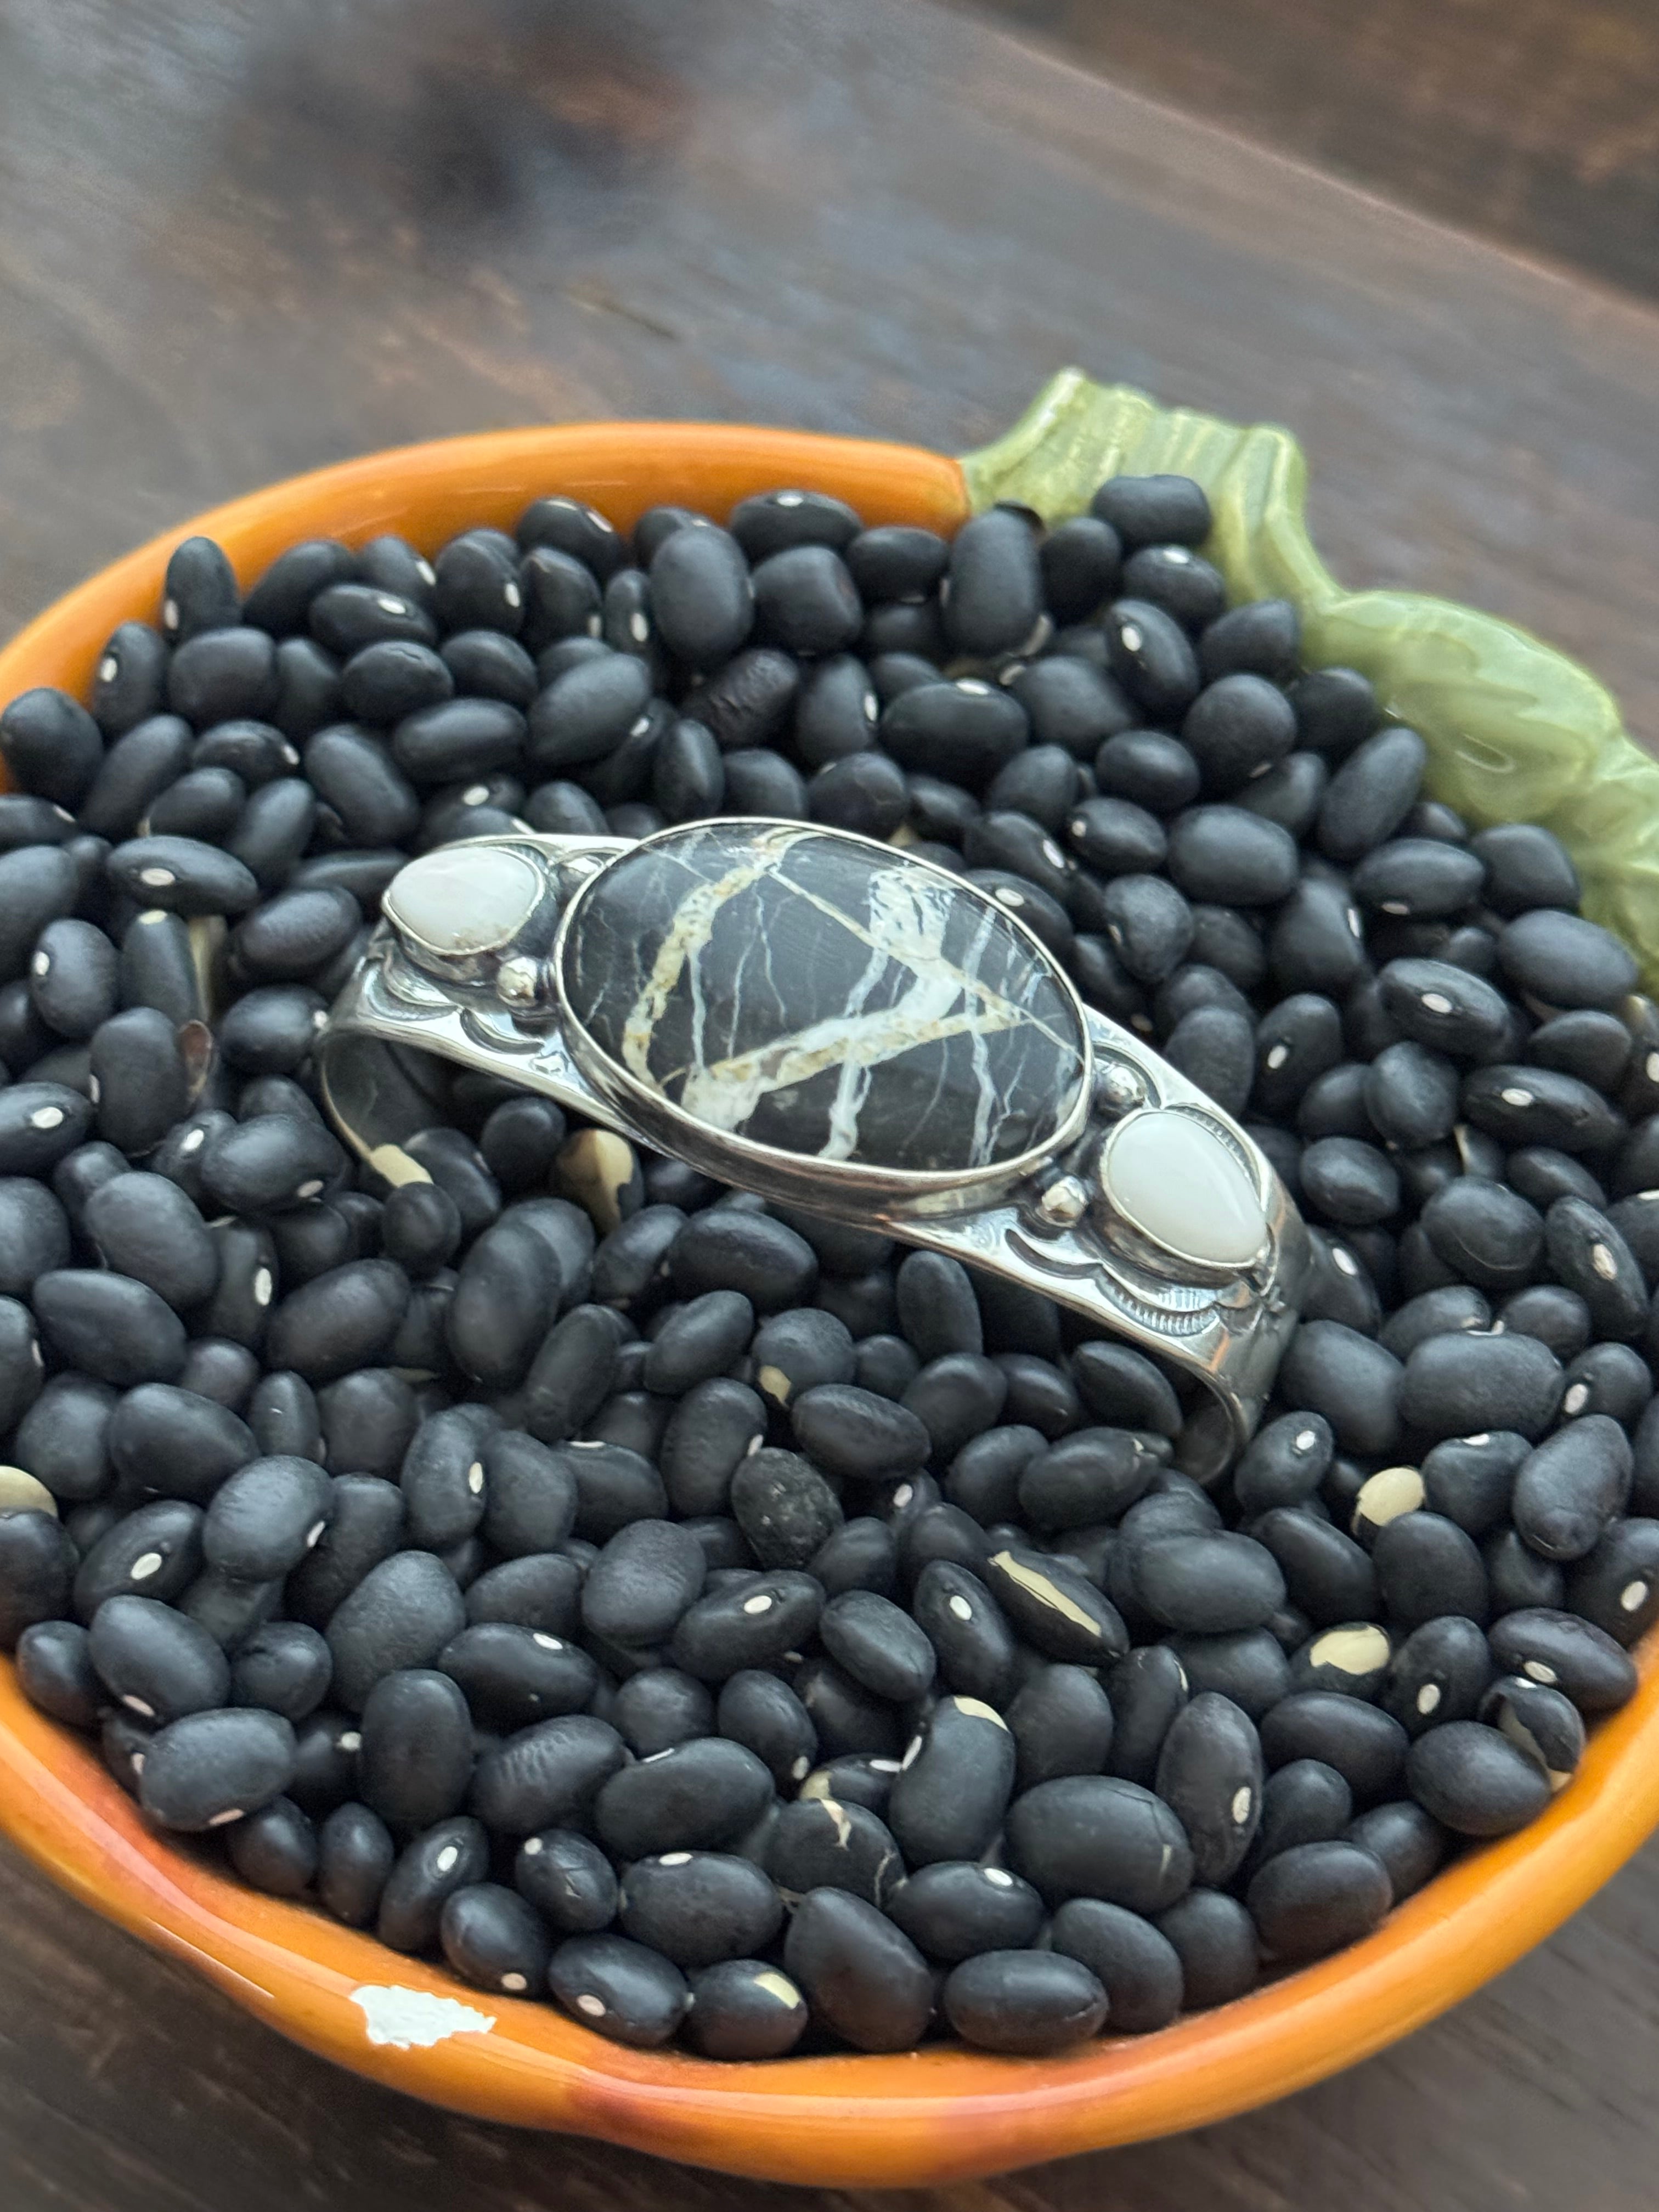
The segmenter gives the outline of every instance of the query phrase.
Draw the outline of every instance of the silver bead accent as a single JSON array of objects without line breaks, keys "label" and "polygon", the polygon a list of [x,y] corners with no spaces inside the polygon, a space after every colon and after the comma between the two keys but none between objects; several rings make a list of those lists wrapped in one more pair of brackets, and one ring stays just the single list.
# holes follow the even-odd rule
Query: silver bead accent
[{"label": "silver bead accent", "polygon": [[1083,1217],[1088,1205],[1088,1193],[1083,1182],[1074,1176],[1063,1176],[1049,1186],[1037,1202],[1036,1211],[1045,1221],[1054,1226],[1067,1227],[1073,1225]]},{"label": "silver bead accent", "polygon": [[1106,1060],[1097,1067],[1095,1085],[1097,1101],[1103,1109],[1121,1115],[1143,1104],[1148,1097],[1147,1086],[1139,1075],[1122,1060]]},{"label": "silver bead accent", "polygon": [[541,988],[541,965],[536,959],[521,955],[510,957],[501,963],[495,978],[497,993],[503,1001],[516,1010],[534,1006],[539,999]]}]

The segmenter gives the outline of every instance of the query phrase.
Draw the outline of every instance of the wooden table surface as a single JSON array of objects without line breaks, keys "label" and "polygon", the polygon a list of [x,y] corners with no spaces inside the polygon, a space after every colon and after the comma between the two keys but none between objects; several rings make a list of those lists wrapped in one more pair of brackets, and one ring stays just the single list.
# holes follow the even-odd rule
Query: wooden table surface
[{"label": "wooden table surface", "polygon": [[[1047,373],[1067,361],[1233,416],[1288,422],[1310,453],[1317,536],[1344,579],[1437,589],[1522,620],[1587,659],[1620,692],[1638,736],[1659,731],[1659,317],[1637,299],[1508,256],[920,0],[0,0],[0,635],[139,538],[260,481],[374,447],[453,431],[604,413],[763,419],[969,448],[1005,427]],[[1451,2016],[1352,2072],[1267,2111],[1188,2137],[976,2185],[884,2199],[733,2183],[592,2145],[463,2123],[328,2069],[0,1856],[0,2202],[8,2212],[613,2212],[903,2205],[925,2212],[1650,2212],[1659,2133],[1659,1848],[1651,1848],[1554,1940]]]}]

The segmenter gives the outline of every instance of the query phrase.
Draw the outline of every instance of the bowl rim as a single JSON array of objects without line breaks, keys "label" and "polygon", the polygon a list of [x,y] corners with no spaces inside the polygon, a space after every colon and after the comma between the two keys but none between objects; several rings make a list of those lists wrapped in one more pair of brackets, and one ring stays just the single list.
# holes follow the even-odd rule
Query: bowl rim
[{"label": "bowl rim", "polygon": [[[597,2036],[545,2003],[488,1996],[423,1960],[405,1959],[308,1907],[253,1893],[149,1827],[87,1745],[27,1703],[9,1660],[0,1665],[0,1832],[71,1895],[155,1948],[188,1962],[256,2016],[312,2051],[395,2088],[480,2118],[571,2131],[757,2179],[848,2187],[933,2185],[1208,2124],[1302,2088],[1367,2056],[1455,2004],[1552,1932],[1632,1855],[1659,1820],[1659,1636],[1637,1650],[1638,1695],[1595,1729],[1580,1772],[1532,1826],[1455,1861],[1359,1945],[1148,2037],[1103,2037],[1061,2058],[1016,2061],[946,2045],[890,2056],[838,2055],[727,2066],[678,2051],[635,2051]],[[600,505],[626,525],[650,501],[672,497],[720,514],[746,494],[791,481],[838,492],[873,520],[953,527],[970,513],[970,488],[957,462],[917,447],[750,426],[615,422],[493,433],[384,452],[262,489],[161,534],[60,599],[0,652],[0,701],[36,683],[82,691],[115,623],[154,615],[167,554],[184,535],[217,537],[245,582],[283,545],[312,534],[364,538],[395,528],[429,550],[465,521],[505,521],[550,486]],[[483,2027],[449,2013],[433,2043],[377,2041],[388,1998],[361,2002],[353,1991],[402,1991],[465,2008]]]}]

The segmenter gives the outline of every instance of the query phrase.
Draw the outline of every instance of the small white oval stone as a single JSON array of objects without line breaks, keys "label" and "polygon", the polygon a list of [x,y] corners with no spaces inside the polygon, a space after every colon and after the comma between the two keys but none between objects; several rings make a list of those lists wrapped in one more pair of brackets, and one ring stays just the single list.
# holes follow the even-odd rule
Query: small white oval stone
[{"label": "small white oval stone", "polygon": [[1219,1267],[1245,1267],[1259,1255],[1267,1237],[1267,1219],[1248,1175],[1232,1152],[1198,1120],[1182,1112],[1152,1109],[1129,1116],[1115,1129],[1103,1154],[1101,1176],[1108,1198],[1131,1226],[1166,1249],[1192,1261]]},{"label": "small white oval stone", "polygon": [[510,943],[534,910],[542,895],[542,879],[531,860],[500,847],[471,847],[463,844],[424,854],[401,870],[384,896],[383,906],[396,927],[427,950],[457,957],[480,955]]}]

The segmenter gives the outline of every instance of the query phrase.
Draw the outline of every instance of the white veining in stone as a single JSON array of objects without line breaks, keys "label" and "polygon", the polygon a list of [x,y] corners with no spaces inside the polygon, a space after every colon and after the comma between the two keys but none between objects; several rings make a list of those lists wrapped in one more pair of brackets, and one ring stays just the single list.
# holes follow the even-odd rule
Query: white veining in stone
[{"label": "white veining in stone", "polygon": [[411,861],[398,872],[383,897],[384,908],[396,927],[428,951],[457,957],[476,956],[508,945],[532,915],[542,896],[542,879],[528,859],[501,848],[460,845],[440,849]]},{"label": "white veining in stone", "polygon": [[399,1986],[362,1985],[351,1992],[351,2001],[363,2011],[368,2039],[372,2045],[388,2045],[399,2049],[428,2048],[459,2033],[486,2033],[494,2028],[496,2020],[453,1999]]},{"label": "white veining in stone", "polygon": [[1245,1267],[1260,1254],[1267,1237],[1267,1218],[1246,1171],[1227,1146],[1193,1115],[1174,1111],[1154,1110],[1129,1116],[1113,1133],[1102,1158],[1102,1178],[1108,1197],[1128,1224],[1164,1249],[1197,1262],[1220,1267]]}]

